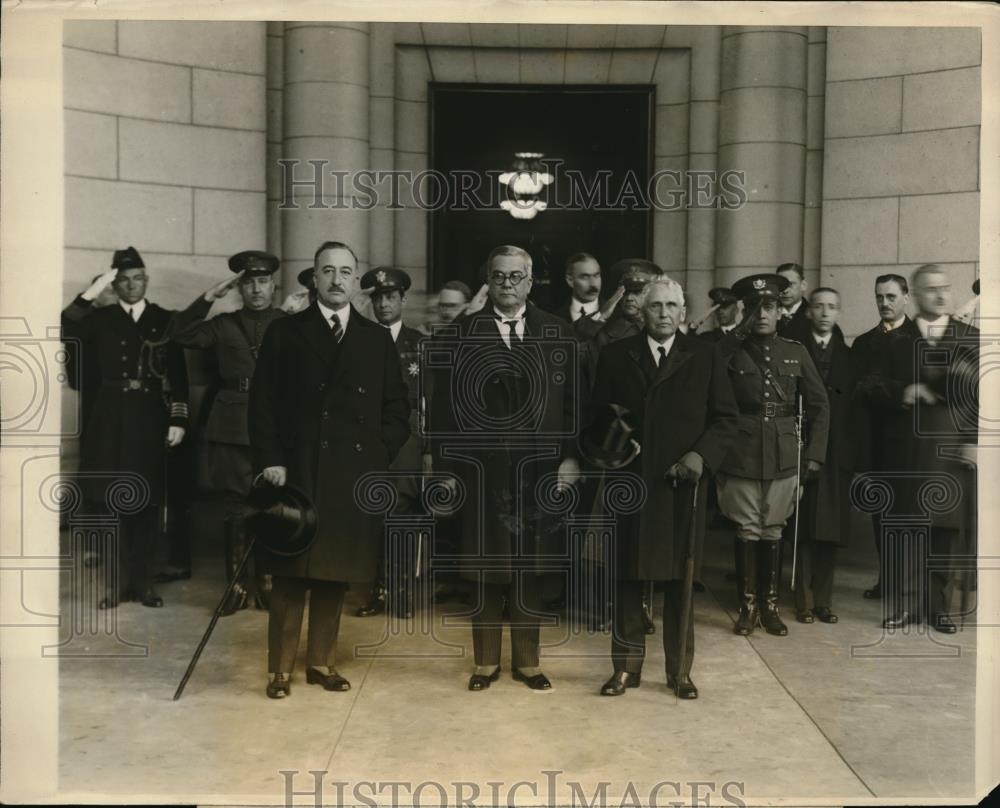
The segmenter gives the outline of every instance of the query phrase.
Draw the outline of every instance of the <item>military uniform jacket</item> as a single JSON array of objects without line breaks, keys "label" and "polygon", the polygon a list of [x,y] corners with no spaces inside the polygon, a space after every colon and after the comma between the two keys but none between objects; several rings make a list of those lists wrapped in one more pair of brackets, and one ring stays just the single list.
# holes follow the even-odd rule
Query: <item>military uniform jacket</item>
[{"label": "military uniform jacket", "polygon": [[692,486],[684,483],[675,488],[664,476],[666,471],[688,451],[695,451],[704,459],[706,476],[719,468],[735,436],[738,411],[726,369],[725,358],[713,343],[677,332],[669,354],[656,367],[644,332],[607,345],[601,352],[592,400],[594,405],[617,404],[632,412],[637,429],[633,436],[641,445],[641,452],[625,470],[642,475],[648,495],[640,512],[617,516],[617,577],[624,580],[673,580],[682,579],[692,517],[697,520],[696,559],[700,559],[705,527],[705,508],[709,484],[704,476],[698,490],[698,508],[692,514]]},{"label": "military uniform jacket", "polygon": [[752,336],[742,341],[735,337],[720,340],[720,349],[729,353],[728,372],[740,412],[736,439],[720,470],[734,476],[760,480],[772,480],[795,475],[798,446],[796,434],[796,395],[802,393],[805,424],[805,441],[801,459],[803,471],[808,459],[823,464],[826,456],[830,412],[825,386],[806,348],[801,343],[774,336],[757,341]]},{"label": "military uniform jacket", "polygon": [[316,505],[318,520],[317,535],[307,552],[288,559],[263,554],[263,566],[273,574],[331,581],[371,581],[383,542],[381,514],[370,514],[359,504],[367,499],[369,489],[355,487],[367,472],[385,472],[409,436],[409,406],[395,347],[388,330],[352,309],[342,340],[337,343],[316,302],[303,311],[274,320],[266,330],[250,388],[248,422],[255,474],[270,466],[286,466],[289,484],[300,488]]},{"label": "military uniform jacket", "polygon": [[270,324],[286,314],[279,309],[269,308],[258,312],[244,309],[221,314],[205,322],[205,318],[212,304],[201,297],[176,316],[172,339],[185,348],[208,349],[214,351],[221,380],[221,388],[215,395],[207,421],[204,434],[207,441],[244,446],[250,446],[247,422],[250,381],[253,377],[260,345]]},{"label": "military uniform jacket", "polygon": [[[148,301],[139,320],[135,323],[119,303],[101,307],[78,319],[64,316],[62,320],[64,334],[80,341],[81,374],[92,387],[93,395],[81,441],[80,470],[99,474],[84,481],[85,495],[93,501],[103,501],[110,478],[122,472],[131,472],[144,478],[149,488],[149,505],[162,502],[164,483],[165,442],[169,425],[186,426],[188,417],[188,381],[185,361],[180,347],[166,340],[173,312]],[[78,298],[79,306],[86,306],[88,302]]]}]

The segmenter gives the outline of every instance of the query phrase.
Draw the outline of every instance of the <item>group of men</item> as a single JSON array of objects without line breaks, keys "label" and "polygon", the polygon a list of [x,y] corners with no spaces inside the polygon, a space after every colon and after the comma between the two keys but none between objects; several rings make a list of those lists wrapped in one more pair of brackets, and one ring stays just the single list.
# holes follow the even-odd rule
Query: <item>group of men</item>
[{"label": "group of men", "polygon": [[[199,446],[199,479],[228,502],[223,530],[230,581],[247,546],[243,504],[253,485],[294,486],[314,502],[317,534],[305,552],[285,557],[259,547],[253,574],[236,581],[226,614],[254,604],[268,610],[268,697],[288,696],[309,591],[306,681],[337,692],[351,688],[336,666],[336,646],[345,592],[351,582],[372,587],[360,616],[388,609],[406,619],[416,608],[398,559],[413,559],[412,548],[386,547],[383,518],[359,506],[359,479],[391,471],[398,512],[435,512],[420,494],[431,475],[451,494],[455,568],[472,593],[473,690],[486,690],[500,675],[503,623],[510,622],[512,677],[539,691],[552,688],[540,662],[540,626],[553,559],[566,554],[559,493],[594,479],[628,478],[642,492],[639,506],[615,517],[612,674],[600,691],[612,697],[640,684],[645,648],[649,581],[663,587],[662,633],[668,686],[679,698],[696,698],[691,578],[700,562],[709,502],[733,525],[738,634],[788,634],[778,610],[783,544],[793,546],[796,620],[836,623],[832,600],[836,550],[849,539],[852,476],[885,473],[899,513],[912,513],[923,472],[962,481],[960,503],[934,517],[916,561],[903,533],[874,522],[884,576],[866,596],[883,598],[887,629],[925,620],[940,632],[957,630],[948,613],[953,577],[946,560],[974,545],[974,452],[978,415],[978,331],[953,314],[949,275],[936,264],[875,280],[880,324],[848,346],[839,327],[840,295],[828,286],[808,290],[802,267],[791,263],[710,292],[716,327],[699,333],[689,326],[685,291],[648,259],[626,259],[603,272],[594,256],[578,252],[566,261],[567,305],[550,314],[530,302],[532,258],[520,247],[499,246],[486,258],[486,282],[477,294],[455,280],[439,291],[439,324],[424,334],[401,322],[411,278],[397,267],[376,267],[363,274],[350,245],[328,240],[298,279],[305,289],[274,308],[276,257],[256,250],[231,256],[232,275],[177,313],[146,301],[147,270],[134,247],[115,252],[110,271],[101,275],[64,310],[63,329],[72,344],[85,416],[80,465],[95,508],[125,476],[146,487],[143,507],[122,518],[117,569],[108,578],[102,609],[129,600],[162,607],[153,583],[155,520],[167,455],[186,438],[188,387],[183,348],[211,351],[220,373]],[[243,308],[207,319],[210,307],[236,286]],[[584,505],[601,517],[603,499],[590,495]],[[918,316],[907,317],[911,283]],[[98,305],[109,284],[118,299]],[[605,277],[615,293],[601,297]]]}]

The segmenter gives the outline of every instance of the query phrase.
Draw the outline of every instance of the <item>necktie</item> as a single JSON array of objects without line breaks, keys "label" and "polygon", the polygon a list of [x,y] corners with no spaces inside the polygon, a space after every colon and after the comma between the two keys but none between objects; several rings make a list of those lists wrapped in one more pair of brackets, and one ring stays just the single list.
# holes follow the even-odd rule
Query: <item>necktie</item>
[{"label": "necktie", "polygon": [[508,343],[510,347],[513,347],[515,338],[519,340],[516,333],[516,327],[519,320],[505,320],[502,324],[509,327]]},{"label": "necktie", "polygon": [[659,368],[662,364],[666,356],[666,350],[664,346],[660,345],[658,348],[659,357],[657,361],[657,367]]},{"label": "necktie", "polygon": [[581,306],[579,311],[578,318],[581,318],[586,316],[586,311],[584,306]]},{"label": "necktie", "polygon": [[338,314],[334,313],[330,318],[332,335],[335,341],[339,343],[343,336],[343,331]]},{"label": "necktie", "polygon": [[133,322],[137,322],[137,319],[135,311],[135,307],[130,307],[128,311],[129,311],[129,315]]}]

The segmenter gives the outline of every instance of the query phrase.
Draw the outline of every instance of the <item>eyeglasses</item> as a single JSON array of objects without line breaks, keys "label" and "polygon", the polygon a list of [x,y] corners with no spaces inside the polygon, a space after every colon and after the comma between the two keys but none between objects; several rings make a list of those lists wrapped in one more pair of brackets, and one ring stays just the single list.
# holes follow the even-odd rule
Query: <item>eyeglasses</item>
[{"label": "eyeglasses", "polygon": [[490,273],[489,277],[491,282],[498,286],[502,286],[509,281],[512,286],[517,286],[527,277],[527,273],[519,272],[506,273],[495,271]]}]

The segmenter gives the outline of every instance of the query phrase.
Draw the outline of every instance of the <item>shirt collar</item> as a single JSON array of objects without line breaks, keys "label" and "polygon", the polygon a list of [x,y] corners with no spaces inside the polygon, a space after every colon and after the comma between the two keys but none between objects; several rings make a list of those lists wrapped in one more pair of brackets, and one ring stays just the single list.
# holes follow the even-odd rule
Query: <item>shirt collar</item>
[{"label": "shirt collar", "polygon": [[647,333],[647,342],[655,363],[659,361],[659,349],[661,346],[665,349],[665,353],[669,355],[676,336],[676,332],[665,341],[661,343],[652,338],[652,336]]},{"label": "shirt collar", "polygon": [[832,333],[824,336],[814,333],[812,335],[815,342],[819,347],[826,348],[829,344],[832,337]]},{"label": "shirt collar", "polygon": [[512,316],[510,316],[503,314],[498,310],[494,309],[496,316],[499,321],[519,320],[523,320],[526,312],[526,303]]},{"label": "shirt collar", "polygon": [[389,326],[384,326],[390,331],[393,342],[397,342],[403,324],[402,320],[398,320],[398,321]]},{"label": "shirt collar", "polygon": [[135,314],[134,319],[138,321],[145,309],[147,302],[145,298],[144,298],[133,304],[129,304],[119,299],[119,304],[128,316],[130,310],[135,310]]},{"label": "shirt collar", "polygon": [[[599,298],[589,302],[580,301],[575,298],[571,298],[570,308],[571,317],[575,319],[581,316],[587,316],[594,314],[599,310]],[[583,315],[580,312],[581,306],[583,309]]]},{"label": "shirt collar", "polygon": [[949,315],[942,315],[932,320],[926,318],[919,314],[915,319],[919,330],[922,336],[926,339],[939,337],[947,327],[950,321]]},{"label": "shirt collar", "polygon": [[801,298],[797,303],[792,306],[787,308],[783,308],[783,313],[789,316],[794,315],[802,305],[803,301]]},{"label": "shirt collar", "polygon": [[727,334],[733,330],[737,326],[734,322],[733,324],[726,326],[720,326],[721,333]]},{"label": "shirt collar", "polygon": [[905,322],[906,318],[905,314],[897,320],[891,322],[881,321],[882,330],[887,332],[894,330],[901,326]]},{"label": "shirt collar", "polygon": [[347,325],[350,315],[351,307],[348,303],[338,309],[331,309],[322,302],[317,299],[317,304],[320,311],[327,323],[329,324],[333,314],[337,314],[340,322],[341,328],[346,330]]}]

